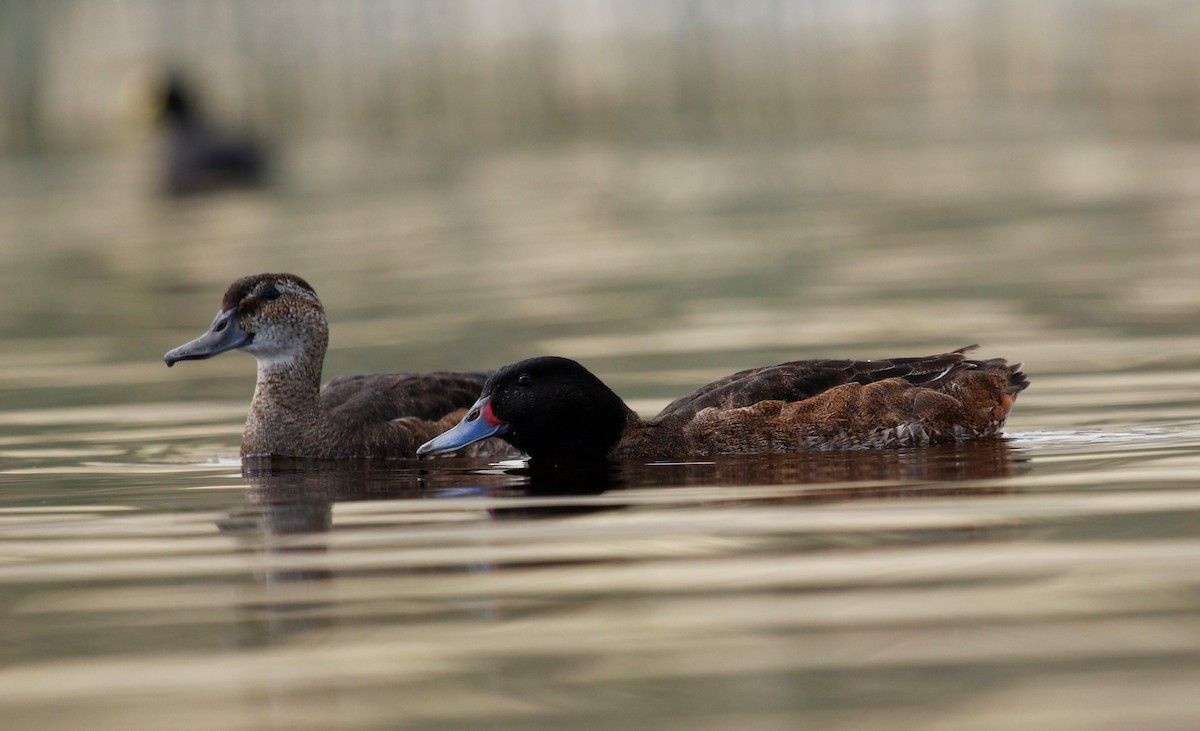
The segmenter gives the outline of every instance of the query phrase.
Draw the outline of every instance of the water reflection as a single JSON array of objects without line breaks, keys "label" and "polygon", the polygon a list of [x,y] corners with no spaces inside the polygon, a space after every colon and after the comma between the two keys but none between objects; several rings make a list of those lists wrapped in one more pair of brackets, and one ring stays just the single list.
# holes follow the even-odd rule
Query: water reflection
[{"label": "water reflection", "polygon": [[[315,560],[309,564],[268,559],[296,555],[321,556],[328,551],[327,543],[302,537],[365,528],[390,527],[399,530],[458,519],[529,520],[669,503],[721,503],[757,504],[838,502],[850,500],[1004,494],[1016,490],[1009,479],[1028,469],[1024,458],[1004,440],[981,440],[968,443],[899,450],[721,457],[708,461],[669,463],[622,462],[599,465],[553,465],[518,462],[489,463],[479,460],[440,460],[432,464],[412,461],[337,463],[282,459],[247,460],[243,465],[246,504],[218,524],[221,531],[242,539],[244,549],[263,555],[262,584],[329,579],[332,571]],[[379,505],[349,512],[341,524],[334,518],[335,506],[371,502]],[[709,489],[702,501],[684,488]],[[781,486],[785,489],[761,491],[764,486]]]},{"label": "water reflection", "polygon": [[[411,500],[442,495],[438,485],[467,469],[459,465],[431,475],[406,463],[368,462],[345,463],[279,459],[253,459],[244,461],[245,506],[217,524],[220,530],[237,538],[242,551],[254,555],[253,578],[259,590],[247,593],[238,605],[240,626],[249,645],[276,644],[295,634],[330,628],[337,622],[337,598],[326,584],[339,576],[330,555],[330,542],[321,536],[334,530],[334,506],[339,502]],[[485,462],[467,463],[479,470],[473,481],[501,483],[508,479],[502,474],[487,475]],[[355,530],[353,524],[340,526],[342,530]]]},{"label": "water reflection", "polygon": [[[703,461],[669,462],[613,462],[597,464],[541,464],[516,461],[493,463],[476,460],[459,460],[332,463],[300,460],[261,459],[244,461],[246,511],[230,517],[223,529],[232,532],[251,530],[265,536],[328,532],[334,527],[333,504],[353,501],[461,498],[497,498],[488,507],[492,517],[533,517],[599,509],[594,503],[576,499],[616,491],[694,487],[794,486],[785,499],[792,501],[829,501],[874,498],[1006,493],[1013,488],[1003,480],[1024,471],[1027,459],[1002,439],[908,449],[768,455],[725,456]],[[502,498],[559,498],[509,510]],[[607,509],[622,502],[619,497],[604,504]]]},{"label": "water reflection", "polygon": [[719,458],[709,462],[653,463],[642,465],[628,465],[623,477],[636,486],[696,485],[732,486],[745,485],[822,485],[821,489],[804,491],[807,498],[846,499],[903,496],[918,494],[962,494],[1005,487],[959,484],[967,482],[1010,477],[1020,472],[1026,460],[1004,440],[988,439],[959,444],[935,445],[920,448],[850,452],[819,452],[782,455],[756,455]]},{"label": "water reflection", "polygon": [[[469,520],[512,521],[559,518],[634,508],[722,504],[755,505],[837,502],[851,500],[1005,494],[1015,489],[1009,479],[1025,469],[1024,459],[1003,440],[984,440],[965,444],[868,452],[724,457],[704,462],[664,463],[614,463],[598,466],[564,466],[444,460],[432,468],[417,462],[328,463],[280,460],[254,460],[244,464],[245,506],[220,523],[221,531],[240,537],[242,549],[258,556],[255,580],[264,587],[331,580],[336,574],[327,558],[330,543],[312,536],[339,531],[344,535],[365,529],[394,529],[397,537],[386,547],[422,546],[429,536],[419,536],[405,544],[402,531]],[[422,564],[419,571],[478,571],[474,561],[458,562],[448,552]],[[340,523],[334,517],[335,506],[377,502],[346,513]],[[408,563],[402,556],[386,566],[392,571]],[[287,612],[294,612],[296,596],[288,595]],[[685,488],[706,489],[702,498]],[[782,486],[764,492],[764,486]]]},{"label": "water reflection", "polygon": [[[0,647],[0,703],[12,728],[125,728],[354,727],[394,727],[398,718],[462,728],[754,727],[921,728],[973,727],[1185,727],[1197,717],[1200,460],[1195,154],[1191,142],[1087,140],[907,147],[903,142],[722,149],[587,148],[416,158],[367,147],[343,164],[339,146],[296,150],[297,188],[161,208],[134,194],[144,176],[122,156],[67,163],[31,177],[25,162],[0,181],[0,221],[8,242],[0,292],[5,321],[2,379],[0,602],[7,631]],[[245,362],[218,363],[193,379],[168,378],[156,355],[185,338],[231,270],[264,270],[266,261],[302,261],[339,314],[329,373],[483,367],[549,351],[587,359],[651,414],[672,396],[750,364],[943,347],[977,339],[1023,358],[1037,379],[1011,419],[1014,441],[872,453],[729,458],[679,464],[620,464],[579,475],[506,464],[398,464],[237,470],[236,453],[250,387]]]},{"label": "water reflection", "polygon": [[[1003,494],[1015,490],[1010,479],[1024,469],[1024,460],[1003,440],[983,440],[965,444],[903,450],[719,458],[703,462],[558,466],[464,460],[377,462],[336,463],[286,460],[250,460],[243,464],[244,505],[218,522],[219,531],[235,539],[237,551],[249,557],[254,589],[241,592],[235,606],[241,644],[249,647],[277,645],[294,636],[334,628],[341,620],[346,601],[335,586],[374,585],[382,575],[395,582],[521,571],[542,563],[587,566],[610,561],[603,548],[594,554],[578,553],[572,544],[587,540],[593,524],[538,533],[531,522],[634,509],[736,505],[744,507],[873,499]],[[457,606],[469,615],[493,616],[507,600],[484,592]],[[484,526],[511,523],[513,532],[497,533]],[[394,607],[388,613],[406,614],[414,608]]]}]

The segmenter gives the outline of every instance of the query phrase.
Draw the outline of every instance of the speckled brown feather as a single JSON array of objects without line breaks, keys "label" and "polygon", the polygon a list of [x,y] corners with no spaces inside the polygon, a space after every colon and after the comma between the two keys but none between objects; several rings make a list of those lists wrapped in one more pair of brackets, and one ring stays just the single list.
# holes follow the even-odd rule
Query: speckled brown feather
[{"label": "speckled brown feather", "polygon": [[834,387],[849,383],[868,384],[897,376],[912,384],[933,388],[960,369],[973,367],[964,354],[977,346],[972,345],[952,352],[930,356],[872,360],[819,360],[791,362],[741,371],[708,384],[672,402],[659,413],[658,419],[670,417],[689,419],[706,408],[729,409],[752,405],[765,400],[798,401],[819,395]]},{"label": "speckled brown feather", "polygon": [[[999,434],[1018,393],[1029,385],[1019,367],[1000,359],[973,361],[964,358],[963,351],[900,361],[822,361],[793,363],[734,374],[669,405],[656,419],[644,421],[631,414],[621,439],[610,453],[615,457],[657,458],[692,457],[721,454],[770,453],[899,447],[963,441]],[[786,398],[753,399],[772,390]],[[837,384],[804,396],[822,382]],[[872,376],[895,373],[899,369],[904,375],[872,380]],[[799,382],[791,383],[782,374],[794,373]]]},{"label": "speckled brown feather", "polygon": [[635,459],[680,459],[718,455],[885,448],[955,442],[998,435],[1018,394],[1029,385],[1019,365],[1009,365],[1004,359],[970,360],[965,355],[969,348],[923,357],[868,361],[838,360],[799,361],[739,372],[711,383],[671,403],[655,418],[644,421],[598,378],[574,360],[552,356],[535,357],[499,368],[488,380],[475,409],[453,429],[421,447],[421,454],[447,454],[486,436],[497,435],[536,459],[562,460]]},{"label": "speckled brown feather", "polygon": [[[324,310],[312,287],[298,276],[280,273],[244,277],[234,282],[223,296],[222,311],[236,310],[237,325],[255,338],[242,348],[258,358],[258,378],[243,433],[241,452],[243,457],[268,455],[317,459],[390,458],[413,458],[417,446],[455,424],[474,401],[489,374],[480,373],[375,374],[334,378],[323,391],[320,386],[321,369],[328,342],[328,327]],[[486,440],[463,451],[464,456],[512,455],[513,449],[497,440]],[[272,299],[263,295],[272,287],[279,293]]]},{"label": "speckled brown feather", "polygon": [[[241,451],[243,456],[271,455],[327,459],[374,458],[410,458],[418,446],[456,423],[475,399],[487,376],[482,373],[377,374],[336,378],[313,398],[312,376],[293,369],[281,378],[278,371],[260,374],[244,430]],[[494,456],[511,454],[513,450],[495,439],[466,448],[462,456]]]}]

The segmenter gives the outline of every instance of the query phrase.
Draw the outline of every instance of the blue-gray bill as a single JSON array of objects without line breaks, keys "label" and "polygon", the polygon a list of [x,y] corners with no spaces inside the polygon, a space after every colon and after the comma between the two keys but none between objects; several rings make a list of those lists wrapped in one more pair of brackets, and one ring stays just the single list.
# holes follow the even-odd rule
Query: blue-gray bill
[{"label": "blue-gray bill", "polygon": [[466,415],[456,426],[422,445],[418,448],[416,455],[420,457],[449,454],[481,440],[504,434],[508,428],[508,424],[495,418],[492,412],[489,397],[483,396],[473,405]]},{"label": "blue-gray bill", "polygon": [[206,359],[227,351],[245,346],[251,342],[253,335],[242,330],[237,323],[237,308],[232,308],[219,312],[208,331],[199,337],[166,353],[163,358],[168,368],[178,361]]}]

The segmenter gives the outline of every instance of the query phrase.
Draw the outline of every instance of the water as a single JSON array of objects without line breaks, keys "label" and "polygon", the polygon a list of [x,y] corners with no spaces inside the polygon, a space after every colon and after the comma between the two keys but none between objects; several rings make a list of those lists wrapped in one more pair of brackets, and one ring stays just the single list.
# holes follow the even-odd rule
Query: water
[{"label": "water", "polygon": [[[1200,710],[1200,420],[1197,147],[1087,139],[1056,144],[739,149],[569,147],[433,159],[327,144],[290,151],[286,186],[270,193],[171,203],[151,197],[144,154],[15,161],[0,170],[0,698],[7,728],[265,728],[1062,729],[1193,728]],[[616,466],[606,482],[461,461],[326,468],[241,466],[236,451],[254,363],[240,353],[166,370],[160,354],[202,332],[234,277],[266,270],[296,271],[314,284],[329,311],[333,342],[325,373],[490,367],[538,353],[580,358],[647,414],[696,385],[744,367],[800,357],[911,355],[982,342],[981,354],[1023,360],[1033,386],[1019,398],[1004,442],[862,454],[827,454]]]}]

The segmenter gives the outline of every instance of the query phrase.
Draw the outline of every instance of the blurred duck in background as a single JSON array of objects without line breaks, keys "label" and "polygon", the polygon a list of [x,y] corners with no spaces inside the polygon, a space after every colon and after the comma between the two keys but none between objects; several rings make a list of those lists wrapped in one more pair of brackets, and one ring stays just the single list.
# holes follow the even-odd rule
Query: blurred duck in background
[{"label": "blurred duck in background", "polygon": [[268,182],[268,155],[260,143],[246,135],[235,135],[213,125],[205,118],[194,91],[178,72],[172,72],[165,79],[160,92],[158,115],[161,125],[168,130],[162,184],[163,191],[171,195],[187,195],[230,189],[262,187]]}]

